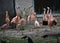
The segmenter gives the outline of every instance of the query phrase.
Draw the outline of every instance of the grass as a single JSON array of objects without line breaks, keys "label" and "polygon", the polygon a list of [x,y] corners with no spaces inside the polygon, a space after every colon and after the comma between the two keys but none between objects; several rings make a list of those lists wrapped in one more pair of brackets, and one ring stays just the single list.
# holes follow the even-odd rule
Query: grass
[{"label": "grass", "polygon": [[[28,40],[26,39],[21,39],[11,38],[7,38],[6,42],[9,43],[28,43]],[[45,43],[46,41],[46,39],[42,38],[35,38],[33,39],[32,39],[34,43]],[[56,43],[56,40],[52,38],[53,39],[49,39],[48,43]],[[1,43],[1,37],[0,39],[0,43]]]},{"label": "grass", "polygon": [[27,40],[19,40],[14,39],[10,40],[10,43],[27,43]]}]

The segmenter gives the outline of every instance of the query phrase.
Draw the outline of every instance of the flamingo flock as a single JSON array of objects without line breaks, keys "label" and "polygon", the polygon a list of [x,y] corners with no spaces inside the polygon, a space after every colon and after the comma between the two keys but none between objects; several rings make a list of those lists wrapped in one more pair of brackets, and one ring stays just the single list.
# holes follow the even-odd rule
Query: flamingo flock
[{"label": "flamingo flock", "polygon": [[[6,11],[6,18],[5,21],[6,23],[1,26],[2,28],[8,28],[10,22],[11,24],[19,25],[20,26],[22,25],[22,26],[25,26],[27,21],[28,21],[28,23],[32,23],[33,22],[34,23],[34,26],[35,28],[40,28],[40,24],[39,21],[38,21],[34,11],[33,10],[30,15],[28,15],[28,17],[26,18],[24,15],[21,19],[17,11],[16,11],[16,16],[12,18],[11,22],[9,18],[8,11]],[[49,7],[47,7],[47,12],[46,12],[46,9],[44,8],[43,25],[48,25],[50,28],[54,26],[57,24],[57,21],[55,17],[54,18],[51,12],[53,11]],[[26,20],[27,19],[27,20]]]},{"label": "flamingo flock", "polygon": [[48,9],[46,14],[46,9],[44,7],[44,12],[43,21],[43,25],[48,25],[50,28],[51,30],[51,27],[55,26],[57,23],[57,19],[54,17],[53,16],[51,12],[52,12],[50,8],[48,7],[46,8]]}]

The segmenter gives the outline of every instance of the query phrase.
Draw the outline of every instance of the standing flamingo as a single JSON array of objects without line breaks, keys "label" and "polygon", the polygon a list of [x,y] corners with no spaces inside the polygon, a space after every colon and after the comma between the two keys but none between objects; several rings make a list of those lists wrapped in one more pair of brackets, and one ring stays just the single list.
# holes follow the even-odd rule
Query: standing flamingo
[{"label": "standing flamingo", "polygon": [[18,11],[16,11],[16,15],[13,19],[12,17],[11,24],[13,24],[15,26],[16,25],[17,26],[20,22],[20,16],[18,15]]},{"label": "standing flamingo", "polygon": [[46,9],[44,7],[44,12],[43,21],[43,25],[48,25],[48,20],[46,12]]},{"label": "standing flamingo", "polygon": [[36,18],[35,14],[36,13],[32,11],[30,15],[28,17],[28,22],[31,24],[33,24]]},{"label": "standing flamingo", "polygon": [[9,24],[10,20],[8,15],[8,11],[6,11],[6,13],[5,24],[4,23],[1,27],[1,29],[5,29],[9,28]]},{"label": "standing flamingo", "polygon": [[5,22],[9,24],[10,20],[8,15],[8,11],[6,11],[6,17]]}]

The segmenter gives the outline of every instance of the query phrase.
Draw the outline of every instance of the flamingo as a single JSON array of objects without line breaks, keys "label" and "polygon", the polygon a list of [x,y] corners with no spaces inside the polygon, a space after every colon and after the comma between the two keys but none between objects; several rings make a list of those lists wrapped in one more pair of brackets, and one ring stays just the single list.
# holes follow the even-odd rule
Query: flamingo
[{"label": "flamingo", "polygon": [[[24,27],[26,26],[26,18],[24,16],[20,19],[20,23],[17,25],[18,28],[20,27],[20,30],[22,29],[22,30],[24,30]],[[23,36],[23,31],[20,31]],[[19,30],[18,31],[19,31]]]},{"label": "flamingo", "polygon": [[11,21],[11,23],[18,24],[19,24],[20,20],[20,16],[16,15]]},{"label": "flamingo", "polygon": [[34,12],[32,12],[30,16],[31,20],[31,21],[35,21],[36,18]]},{"label": "flamingo", "polygon": [[8,11],[6,11],[6,16],[5,21],[8,25],[10,21],[8,14]]},{"label": "flamingo", "polygon": [[6,23],[1,26],[1,29],[6,29],[10,26],[9,25],[10,20],[8,15],[8,11],[6,11],[6,16],[5,21]]},{"label": "flamingo", "polygon": [[48,25],[48,20],[46,12],[46,9],[44,7],[44,12],[43,21],[43,25]]},{"label": "flamingo", "polygon": [[22,18],[21,18],[20,22],[21,26],[25,26],[26,24],[26,18],[24,17]]},{"label": "flamingo", "polygon": [[16,15],[13,19],[12,17],[11,24],[16,27],[17,30],[17,26],[20,25],[20,16],[18,15],[18,11],[16,11]]},{"label": "flamingo", "polygon": [[30,15],[28,17],[28,22],[31,23],[35,21],[36,17],[34,12],[32,11]]}]

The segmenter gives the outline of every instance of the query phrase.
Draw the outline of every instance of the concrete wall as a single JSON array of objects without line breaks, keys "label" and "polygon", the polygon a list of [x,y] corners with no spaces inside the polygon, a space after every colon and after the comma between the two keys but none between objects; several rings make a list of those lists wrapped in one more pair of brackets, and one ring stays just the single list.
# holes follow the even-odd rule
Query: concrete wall
[{"label": "concrete wall", "polygon": [[15,0],[16,6],[17,7],[15,8],[20,7],[21,10],[25,9],[23,8],[27,8],[31,6],[32,6],[32,0]]},{"label": "concrete wall", "polygon": [[32,1],[34,0],[15,0],[15,4],[16,4],[15,8],[17,9],[19,6],[18,12],[24,11],[24,9],[25,7],[25,11],[28,13],[31,11],[29,10],[33,8],[33,4]]}]

